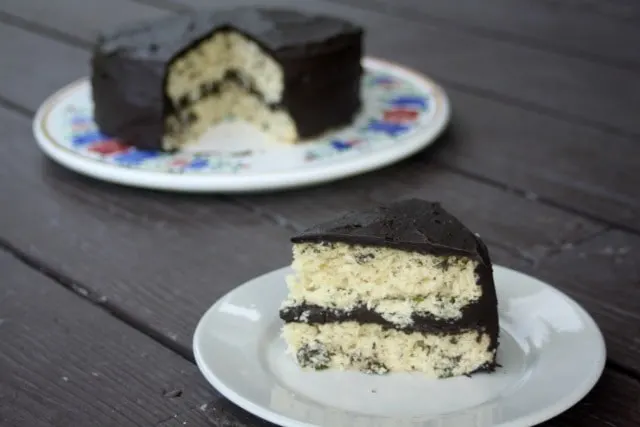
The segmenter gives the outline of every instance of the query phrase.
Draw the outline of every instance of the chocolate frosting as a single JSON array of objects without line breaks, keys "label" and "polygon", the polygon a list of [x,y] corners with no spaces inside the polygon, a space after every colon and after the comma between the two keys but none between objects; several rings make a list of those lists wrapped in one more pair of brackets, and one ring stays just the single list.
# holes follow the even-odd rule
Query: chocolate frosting
[{"label": "chocolate frosting", "polygon": [[165,95],[165,79],[167,69],[174,60],[215,31],[232,29],[243,34],[257,43],[280,64],[284,73],[285,89],[281,103],[272,107],[285,109],[292,116],[301,138],[313,137],[327,130],[349,124],[360,109],[360,88],[363,29],[357,25],[335,17],[292,10],[273,8],[238,7],[233,9],[200,10],[120,27],[104,33],[98,39],[93,51],[91,80],[94,105],[94,118],[102,132],[142,148],[160,149],[165,129],[164,118],[174,109]]},{"label": "chocolate frosting", "polygon": [[346,310],[322,307],[317,305],[303,303],[298,305],[282,308],[280,312],[280,318],[286,322],[298,322],[312,324],[322,324],[352,321],[362,324],[377,324],[389,329],[401,330],[408,333],[415,332],[438,334],[458,333],[471,330],[484,331],[483,316],[486,312],[485,301],[479,301],[464,308],[462,317],[455,319],[447,319],[437,318],[430,314],[416,312],[411,315],[412,321],[409,325],[401,325],[388,321],[379,313],[362,305],[357,306],[350,310]]},{"label": "chocolate frosting", "polygon": [[293,243],[310,242],[338,242],[353,244],[379,246],[443,256],[458,255],[468,257],[486,265],[491,265],[486,249],[479,238],[456,218],[443,209],[439,203],[413,198],[377,207],[373,209],[349,213],[339,218],[312,227],[295,236],[291,239]]}]

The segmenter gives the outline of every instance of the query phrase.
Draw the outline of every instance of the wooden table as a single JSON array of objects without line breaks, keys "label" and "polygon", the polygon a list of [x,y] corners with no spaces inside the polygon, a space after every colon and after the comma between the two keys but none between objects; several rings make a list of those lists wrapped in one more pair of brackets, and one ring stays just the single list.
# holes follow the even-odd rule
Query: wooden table
[{"label": "wooden table", "polygon": [[640,87],[640,5],[630,0],[593,1],[517,0],[287,0],[276,2],[341,14],[368,27],[367,52],[426,72],[445,86],[455,106],[452,125],[437,147],[384,170],[317,188],[257,196],[189,196],[128,189],[83,178],[48,161],[37,148],[30,129],[32,114],[43,99],[66,83],[88,74],[91,43],[99,29],[136,19],[176,13],[188,7],[214,4],[213,0],[2,0],[0,7],[0,345],[0,426],[249,426],[268,425],[229,403],[205,382],[192,362],[191,337],[198,318],[216,299],[245,280],[290,262],[289,235],[309,225],[350,209],[411,196],[438,199],[485,238],[496,262],[549,280],[584,305],[597,320],[606,337],[609,358],[601,381],[583,401],[545,426],[640,426]]}]

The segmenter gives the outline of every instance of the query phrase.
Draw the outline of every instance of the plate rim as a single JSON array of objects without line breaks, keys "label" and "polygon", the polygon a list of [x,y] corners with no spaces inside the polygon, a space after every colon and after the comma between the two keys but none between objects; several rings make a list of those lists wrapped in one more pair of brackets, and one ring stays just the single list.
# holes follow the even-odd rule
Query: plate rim
[{"label": "plate rim", "polygon": [[[607,355],[606,343],[602,332],[597,323],[586,309],[568,294],[548,283],[532,275],[498,264],[493,264],[494,270],[502,270],[519,275],[536,282],[541,286],[570,303],[575,309],[579,311],[583,319],[587,322],[597,338],[596,346],[600,351],[599,362],[584,380],[581,388],[577,388],[563,399],[556,402],[544,408],[513,420],[494,425],[494,427],[526,427],[539,424],[559,415],[572,407],[582,400],[595,386],[604,372]],[[194,331],[192,342],[194,357],[199,370],[212,387],[234,404],[259,418],[284,427],[321,427],[320,425],[296,420],[279,414],[244,397],[220,380],[208,367],[201,352],[198,342],[204,337],[205,321],[216,309],[221,303],[242,287],[257,281],[264,280],[266,276],[279,274],[285,271],[290,271],[290,266],[283,266],[249,279],[229,291],[216,300],[201,316]]]},{"label": "plate rim", "polygon": [[289,171],[260,173],[244,175],[232,175],[216,174],[194,175],[169,174],[157,171],[141,170],[103,163],[86,158],[58,146],[54,138],[50,136],[46,127],[46,120],[53,109],[67,93],[88,82],[88,76],[82,77],[62,87],[45,99],[37,110],[32,123],[32,130],[37,143],[46,156],[60,165],[84,176],[103,181],[133,187],[154,190],[193,193],[232,193],[277,191],[298,188],[340,180],[380,169],[403,160],[433,144],[447,127],[451,118],[451,104],[448,96],[443,87],[421,72],[395,62],[367,55],[362,58],[363,65],[387,69],[394,72],[408,75],[423,86],[429,89],[436,101],[436,108],[428,129],[408,137],[408,141],[392,150],[385,150],[366,157],[356,157],[347,161],[309,169],[294,169]]}]

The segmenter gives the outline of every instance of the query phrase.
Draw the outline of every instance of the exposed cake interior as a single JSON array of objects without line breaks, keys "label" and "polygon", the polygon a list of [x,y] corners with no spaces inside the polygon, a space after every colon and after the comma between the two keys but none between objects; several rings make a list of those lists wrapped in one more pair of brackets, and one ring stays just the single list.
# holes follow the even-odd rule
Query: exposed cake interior
[{"label": "exposed cake interior", "polygon": [[491,341],[489,334],[469,331],[444,335],[440,334],[400,331],[373,324],[361,324],[354,321],[347,322],[320,324],[288,323],[284,326],[283,335],[289,345],[288,350],[302,367],[318,370],[328,369],[351,370],[359,370],[367,373],[382,374],[390,372],[405,372],[420,371],[427,376],[444,378],[473,372],[493,364],[494,352],[486,350],[490,347]]},{"label": "exposed cake interior", "polygon": [[439,256],[390,248],[325,242],[321,243],[294,243],[292,267],[297,274],[288,278],[289,294],[285,306],[305,304],[342,310],[350,310],[363,306],[380,314],[389,321],[401,325],[409,324],[413,313],[421,313],[444,319],[456,319],[462,317],[463,307],[478,301],[483,292],[477,282],[476,268],[479,262],[464,257],[450,256]]},{"label": "exposed cake interior", "polygon": [[167,70],[165,91],[173,111],[165,117],[167,130],[163,145],[168,149],[174,149],[197,140],[210,126],[218,123],[230,116],[249,122],[283,142],[295,142],[298,136],[295,124],[287,112],[280,108],[284,87],[283,71],[278,63],[255,42],[231,28],[224,28],[216,31],[173,59]]}]

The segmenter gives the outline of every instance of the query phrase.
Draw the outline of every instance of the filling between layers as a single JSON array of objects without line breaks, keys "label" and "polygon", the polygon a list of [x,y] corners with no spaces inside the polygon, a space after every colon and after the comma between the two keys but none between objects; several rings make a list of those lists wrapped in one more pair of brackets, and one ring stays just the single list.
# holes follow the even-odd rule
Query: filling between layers
[{"label": "filling between layers", "polygon": [[288,345],[288,350],[302,367],[319,370],[327,369],[356,370],[374,374],[384,374],[390,372],[404,372],[419,371],[430,377],[444,378],[486,370],[491,371],[494,366],[495,351],[492,347],[490,334],[479,331],[467,331],[451,334],[425,334],[417,332],[408,333],[391,329],[386,329],[379,325],[353,322],[343,322],[317,325],[302,323],[286,323],[283,329],[283,335]]},{"label": "filling between layers", "polygon": [[212,125],[232,116],[248,121],[283,141],[293,142],[298,138],[295,124],[288,114],[280,108],[284,87],[283,71],[278,63],[258,46],[255,42],[232,30],[216,32],[187,51],[171,63],[166,76],[165,91],[174,111],[166,117],[166,134],[163,142],[166,149],[173,149],[196,140]]},{"label": "filling between layers", "polygon": [[477,284],[476,261],[461,257],[441,257],[386,248],[334,243],[299,243],[294,245],[294,259],[292,266],[296,274],[288,279],[289,295],[283,305],[283,309],[305,306],[312,308],[317,307],[329,309],[334,312],[349,312],[367,310],[398,326],[412,325],[416,316],[443,319],[449,323],[462,318],[466,310],[478,303],[482,294],[481,287]]}]

